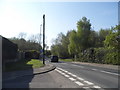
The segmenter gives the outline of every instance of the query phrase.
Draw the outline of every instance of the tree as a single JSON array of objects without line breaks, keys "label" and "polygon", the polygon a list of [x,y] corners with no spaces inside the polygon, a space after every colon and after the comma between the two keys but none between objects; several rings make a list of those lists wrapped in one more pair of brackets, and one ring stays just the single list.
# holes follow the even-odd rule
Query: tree
[{"label": "tree", "polygon": [[77,40],[78,40],[76,31],[74,30],[72,30],[70,34],[69,40],[70,42],[68,46],[69,53],[72,55],[76,55],[78,53],[77,48],[77,44],[78,44]]},{"label": "tree", "polygon": [[90,20],[86,20],[88,19],[85,17],[84,17],[79,21],[77,23],[77,35],[79,40],[78,44],[79,43],[78,49],[80,50],[78,51],[84,50],[90,47],[90,43],[89,40],[91,27]]},{"label": "tree", "polygon": [[97,32],[93,30],[91,30],[89,39],[90,45],[90,47],[93,47],[91,48],[95,47],[99,47],[99,37]]},{"label": "tree", "polygon": [[52,42],[54,42],[52,46],[51,47],[51,51],[53,55],[57,55],[62,58],[68,58],[69,56],[68,50],[69,38],[69,33],[67,33],[67,35],[62,34],[64,33],[59,33],[57,38]]},{"label": "tree", "polygon": [[119,45],[119,41],[115,39],[119,36],[118,30],[119,32],[119,28],[118,27],[120,26],[116,26],[116,27],[110,30],[110,32],[106,37],[104,43],[105,47],[108,51],[106,55],[105,56],[105,62],[108,63],[116,64],[120,64],[120,60],[118,60],[119,58],[119,53],[120,55],[119,49],[120,51]]},{"label": "tree", "polygon": [[21,39],[14,37],[15,38],[11,38],[8,40],[12,41],[12,42],[17,44],[18,45],[18,49],[21,51],[31,50],[35,50],[40,51],[40,49],[42,49],[41,45],[40,44],[35,42],[31,42],[30,40],[26,40],[22,38]]},{"label": "tree", "polygon": [[25,38],[27,34],[23,32],[20,32],[18,36],[19,39],[25,39]]},{"label": "tree", "polygon": [[99,32],[99,38],[98,43],[99,41],[99,47],[104,47],[104,41],[106,37],[110,32],[110,29],[101,29]]}]

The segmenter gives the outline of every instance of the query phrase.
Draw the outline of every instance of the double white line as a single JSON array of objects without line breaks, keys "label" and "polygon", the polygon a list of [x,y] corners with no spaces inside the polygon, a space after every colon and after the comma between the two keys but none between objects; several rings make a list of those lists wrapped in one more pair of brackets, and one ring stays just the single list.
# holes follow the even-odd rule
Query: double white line
[{"label": "double white line", "polygon": [[[77,85],[82,86],[82,88],[90,88],[89,86],[86,86],[86,84],[92,86],[92,88],[101,88],[100,86],[96,86],[96,85],[94,85],[94,83],[84,80],[83,78],[77,76],[78,75],[73,74],[61,68],[59,68],[57,67],[55,70],[66,77],[67,78],[77,84]],[[86,84],[81,83],[80,81],[84,82],[84,83],[86,83]],[[73,76],[71,77],[71,76]],[[77,80],[77,79],[79,79]],[[78,80],[79,80],[79,81]]]}]

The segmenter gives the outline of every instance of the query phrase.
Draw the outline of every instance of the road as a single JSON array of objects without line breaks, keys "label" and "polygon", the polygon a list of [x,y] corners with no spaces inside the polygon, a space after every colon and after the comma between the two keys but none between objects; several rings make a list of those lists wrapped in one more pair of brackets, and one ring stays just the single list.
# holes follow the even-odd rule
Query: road
[{"label": "road", "polygon": [[[93,85],[91,84],[95,85],[92,87],[97,86],[103,88],[118,88],[118,72],[119,71],[105,68],[103,68],[92,66],[84,65],[80,64],[66,63],[53,63],[54,65],[62,70],[66,72],[68,72],[69,75],[69,72],[73,74],[74,75],[72,76],[77,75],[74,77],[81,78],[80,82],[84,83],[85,82],[89,82],[86,84]],[[85,83],[84,85],[86,85]]]},{"label": "road", "polygon": [[93,88],[97,88],[101,90],[105,88],[111,88],[111,89],[114,88],[118,88],[118,74],[117,70],[114,70],[102,68],[98,67],[79,64],[67,63],[61,62],[55,63],[51,63],[47,61],[46,63],[52,64],[56,66],[56,69],[47,73],[31,76],[26,76],[22,77],[7,81],[3,83],[3,87],[8,88],[82,88],[91,90]]}]

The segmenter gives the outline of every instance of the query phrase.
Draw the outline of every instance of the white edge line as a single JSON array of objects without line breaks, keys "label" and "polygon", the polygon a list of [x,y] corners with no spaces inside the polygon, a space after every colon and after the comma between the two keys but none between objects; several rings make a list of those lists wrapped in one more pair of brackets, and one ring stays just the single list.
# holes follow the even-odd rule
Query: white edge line
[{"label": "white edge line", "polygon": [[86,83],[90,85],[93,85],[94,83],[87,81],[83,81]]},{"label": "white edge line", "polygon": [[95,88],[102,88],[99,86],[92,86]]},{"label": "white edge line", "polygon": [[83,86],[84,84],[78,81],[74,82],[80,86]]},{"label": "white edge line", "polygon": [[75,81],[77,79],[72,78],[68,78],[72,81]]}]

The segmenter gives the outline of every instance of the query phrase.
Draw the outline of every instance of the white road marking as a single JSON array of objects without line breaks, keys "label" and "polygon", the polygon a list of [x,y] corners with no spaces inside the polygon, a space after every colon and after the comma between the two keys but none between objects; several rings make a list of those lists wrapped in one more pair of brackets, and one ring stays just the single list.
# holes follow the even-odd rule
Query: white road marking
[{"label": "white road marking", "polygon": [[86,83],[90,85],[93,85],[93,83],[88,81],[83,81]]},{"label": "white road marking", "polygon": [[[75,83],[80,86],[84,86],[84,84],[80,82],[75,79],[76,77],[78,80],[80,80],[89,85],[93,85],[94,88],[101,88],[101,87],[94,85],[94,83],[87,81],[86,81],[82,78],[77,76],[77,75],[71,73],[63,69],[59,68],[56,68],[58,69],[54,69],[69,79]],[[88,90],[88,87],[90,90],[90,87],[89,86],[86,86],[82,88],[86,88]],[[73,76],[74,77],[75,77],[75,78],[70,77],[70,76],[69,75]],[[96,70],[98,69],[94,69],[92,70]],[[102,71],[100,72],[104,72],[106,71]],[[109,73],[108,71],[107,73]],[[70,74],[68,75],[66,74]],[[64,73],[65,72],[67,73]]]},{"label": "white road marking", "polygon": [[82,68],[84,68],[84,66],[74,65],[71,66],[76,66]]},{"label": "white road marking", "polygon": [[120,75],[116,73],[106,72],[108,71],[102,71],[101,69],[101,73],[102,72],[115,75]]},{"label": "white road marking", "polygon": [[78,77],[76,78],[82,81],[85,79]]},{"label": "white road marking", "polygon": [[74,77],[78,77],[76,75],[72,74],[70,74]]},{"label": "white road marking", "polygon": [[64,72],[66,71],[62,69],[63,73]]},{"label": "white road marking", "polygon": [[65,73],[61,73],[63,75],[67,75]]},{"label": "white road marking", "polygon": [[57,72],[62,73],[62,72],[56,69],[55,69]]},{"label": "white road marking", "polygon": [[67,73],[69,71],[63,71]]},{"label": "white road marking", "polygon": [[97,71],[97,69],[93,69],[91,70]]},{"label": "white road marking", "polygon": [[73,73],[68,72],[68,74],[72,75],[71,74]]},{"label": "white road marking", "polygon": [[57,69],[64,70],[62,69],[57,67]]},{"label": "white road marking", "polygon": [[83,86],[84,84],[78,81],[74,82],[80,86]]},{"label": "white road marking", "polygon": [[72,78],[68,78],[72,81],[75,81],[77,79]]},{"label": "white road marking", "polygon": [[69,75],[65,75],[65,77],[71,77]]},{"label": "white road marking", "polygon": [[95,88],[100,88],[102,87],[96,86],[92,86]]}]

